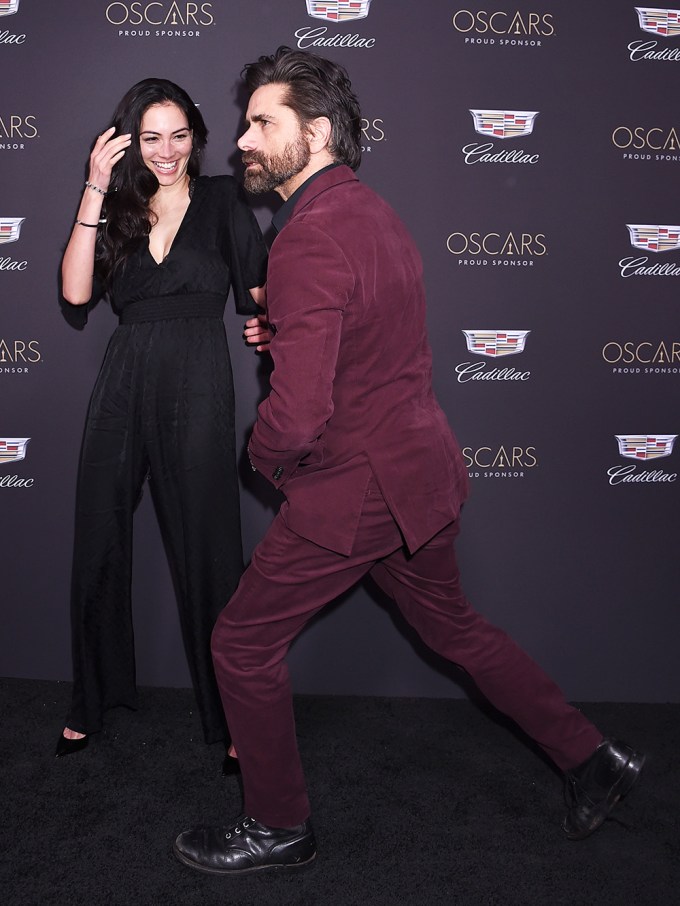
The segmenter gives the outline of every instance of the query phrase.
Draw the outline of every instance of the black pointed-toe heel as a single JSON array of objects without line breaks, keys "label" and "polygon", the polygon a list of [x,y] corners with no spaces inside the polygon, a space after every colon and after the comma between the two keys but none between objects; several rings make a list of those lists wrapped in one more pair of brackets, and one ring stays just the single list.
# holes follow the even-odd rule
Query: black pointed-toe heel
[{"label": "black pointed-toe heel", "polygon": [[55,752],[55,757],[61,757],[75,753],[87,747],[89,739],[88,734],[81,738],[70,739],[65,737],[63,733],[60,733]]},{"label": "black pointed-toe heel", "polygon": [[227,753],[223,761],[222,768],[222,776],[233,776],[241,773],[239,762],[237,758],[231,756]]}]

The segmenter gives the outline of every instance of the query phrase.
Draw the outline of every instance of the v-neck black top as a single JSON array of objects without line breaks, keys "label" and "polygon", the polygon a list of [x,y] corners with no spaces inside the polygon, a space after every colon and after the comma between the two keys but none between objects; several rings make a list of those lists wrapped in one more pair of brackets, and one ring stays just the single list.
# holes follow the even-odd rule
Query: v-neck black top
[{"label": "v-neck black top", "polygon": [[265,284],[267,251],[258,225],[244,198],[238,183],[230,176],[202,177],[195,179],[192,197],[168,254],[159,265],[149,251],[148,237],[144,237],[113,279],[110,295],[114,309],[119,313],[127,307],[144,300],[208,293],[222,295],[225,303],[231,286],[237,312],[241,314],[254,314],[256,307],[247,289]]}]

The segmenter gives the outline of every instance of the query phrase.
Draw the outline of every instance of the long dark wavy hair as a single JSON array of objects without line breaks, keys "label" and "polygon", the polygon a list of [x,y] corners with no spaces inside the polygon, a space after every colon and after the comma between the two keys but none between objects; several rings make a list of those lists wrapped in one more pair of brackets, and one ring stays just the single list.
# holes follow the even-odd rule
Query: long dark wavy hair
[{"label": "long dark wavy hair", "polygon": [[136,83],[122,98],[115,111],[109,125],[115,127],[115,135],[131,133],[131,144],[122,158],[114,167],[102,214],[106,221],[98,235],[96,255],[96,269],[99,276],[108,284],[115,271],[133,250],[140,239],[148,235],[153,225],[153,215],[149,208],[149,202],[159,188],[158,180],[145,164],[140,152],[140,125],[144,114],[150,106],[172,102],[182,110],[192,131],[192,149],[187,168],[188,177],[198,176],[200,172],[201,155],[206,144],[208,132],[201,114],[189,95],[180,87],[167,79],[149,78]]},{"label": "long dark wavy hair", "polygon": [[286,91],[284,103],[295,112],[302,126],[319,117],[328,117],[332,128],[331,142],[328,149],[335,161],[346,164],[356,171],[361,163],[361,113],[358,100],[352,89],[350,80],[346,71],[342,66],[310,52],[295,50],[281,45],[273,55],[260,57],[256,62],[246,65],[241,74],[250,93],[265,85],[275,83],[285,86]]}]

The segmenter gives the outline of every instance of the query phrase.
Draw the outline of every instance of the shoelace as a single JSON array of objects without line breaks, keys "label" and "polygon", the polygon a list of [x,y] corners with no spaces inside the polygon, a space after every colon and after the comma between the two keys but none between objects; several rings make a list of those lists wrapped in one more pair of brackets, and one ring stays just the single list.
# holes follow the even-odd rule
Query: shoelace
[{"label": "shoelace", "polygon": [[[589,805],[593,806],[597,803],[588,794],[578,781],[573,777],[568,777],[565,786],[565,796],[566,804],[570,806],[575,806],[579,804],[579,800],[585,799]],[[567,792],[571,799],[571,803],[567,797]]]},{"label": "shoelace", "polygon": [[250,828],[254,822],[254,820],[246,816],[238,821],[231,829],[232,830],[226,832],[225,837],[228,840],[232,838],[232,835],[236,836],[241,834],[243,830]]}]

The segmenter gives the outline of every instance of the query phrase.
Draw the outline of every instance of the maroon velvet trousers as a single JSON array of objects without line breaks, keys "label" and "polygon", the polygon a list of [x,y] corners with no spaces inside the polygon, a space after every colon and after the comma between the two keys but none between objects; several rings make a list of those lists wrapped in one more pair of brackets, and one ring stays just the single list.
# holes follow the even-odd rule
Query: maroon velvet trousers
[{"label": "maroon velvet trousers", "polygon": [[284,827],[300,824],[311,812],[296,741],[291,689],[285,659],[290,644],[314,614],[368,573],[396,603],[407,620],[434,651],[465,669],[489,701],[533,738],[562,770],[573,768],[591,756],[603,736],[579,711],[568,704],[558,687],[505,633],[476,614],[463,594],[454,548],[459,523],[452,523],[412,556],[405,551],[398,528],[374,482],[370,482],[353,551],[348,557],[324,549],[294,534],[286,525],[286,503],[256,550],[236,592],[220,616],[213,632],[212,647],[217,679],[231,733],[240,760],[245,794],[244,813],[269,826]]}]

